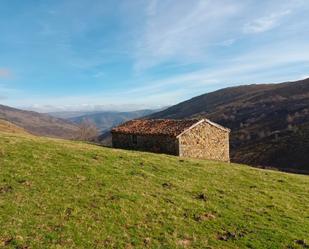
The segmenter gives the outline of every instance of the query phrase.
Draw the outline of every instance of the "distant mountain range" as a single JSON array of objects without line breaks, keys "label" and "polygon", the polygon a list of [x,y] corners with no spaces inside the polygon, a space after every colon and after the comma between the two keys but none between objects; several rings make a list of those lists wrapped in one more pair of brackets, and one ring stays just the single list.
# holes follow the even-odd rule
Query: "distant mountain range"
[{"label": "distant mountain range", "polygon": [[58,118],[64,119],[68,119],[85,115],[98,113],[102,111],[59,111],[57,112],[49,112],[45,114]]},{"label": "distant mountain range", "polygon": [[17,126],[22,128],[28,132],[35,135],[46,136],[51,137],[71,139],[76,137],[76,133],[78,129],[76,125],[69,121],[49,116],[49,115],[39,113],[31,111],[26,111],[6,106],[0,104],[0,119],[7,121]]},{"label": "distant mountain range", "polygon": [[205,117],[231,129],[231,153],[232,161],[259,166],[269,166],[292,171],[305,171],[309,172],[309,79],[299,81],[276,84],[257,84],[226,88],[210,93],[199,96],[148,116],[147,118],[170,118],[174,119],[195,118],[201,118]]},{"label": "distant mountain range", "polygon": [[14,108],[8,106],[0,105],[0,119],[3,129],[9,128],[13,129],[13,126],[19,127],[30,133],[35,135],[52,137],[69,139],[76,138],[78,131],[78,125],[85,119],[93,121],[101,132],[102,133],[126,121],[152,114],[159,110],[143,110],[128,112],[104,111],[93,111],[89,112],[85,111],[79,112],[58,112],[46,114],[38,113],[38,112],[22,110]]},{"label": "distant mountain range", "polygon": [[111,112],[113,111],[98,112],[90,113],[83,115],[75,117],[68,118],[68,120],[77,124],[79,124],[84,120],[89,120],[95,123],[97,127],[101,132],[105,132],[118,125],[129,120],[138,118],[149,115],[159,110],[137,110],[139,111],[125,112]]}]

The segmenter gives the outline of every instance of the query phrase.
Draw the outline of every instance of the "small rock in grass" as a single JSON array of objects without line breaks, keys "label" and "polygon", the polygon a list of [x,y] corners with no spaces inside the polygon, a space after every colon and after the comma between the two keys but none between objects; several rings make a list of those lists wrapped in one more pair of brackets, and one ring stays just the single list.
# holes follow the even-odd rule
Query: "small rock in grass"
[{"label": "small rock in grass", "polygon": [[144,243],[146,246],[150,244],[151,240],[151,239],[147,237],[147,238],[144,239]]},{"label": "small rock in grass", "polygon": [[235,239],[237,237],[236,233],[227,231],[228,232],[226,232],[222,234],[217,237],[218,239],[219,240],[226,241],[230,239]]},{"label": "small rock in grass", "polygon": [[169,188],[169,190],[172,186],[172,184],[168,182],[164,183],[161,185],[165,188]]},{"label": "small rock in grass", "polygon": [[73,212],[73,208],[68,208],[65,210],[65,214],[66,218],[70,218]]},{"label": "small rock in grass", "polygon": [[200,200],[207,201],[208,199],[207,195],[204,193],[199,193],[196,198]]},{"label": "small rock in grass", "polygon": [[172,200],[168,198],[164,198],[165,202],[172,204],[175,204]]},{"label": "small rock in grass", "polygon": [[226,241],[232,239],[237,239],[241,238],[245,236],[245,233],[241,232],[233,232],[227,231],[222,234],[218,235],[217,239],[219,240]]},{"label": "small rock in grass", "polygon": [[108,246],[114,245],[113,244],[113,240],[109,237],[108,237],[103,241],[103,245],[107,247]]},{"label": "small rock in grass", "polygon": [[306,242],[305,240],[295,240],[294,242],[299,245],[300,245],[304,248],[309,248],[309,246]]}]

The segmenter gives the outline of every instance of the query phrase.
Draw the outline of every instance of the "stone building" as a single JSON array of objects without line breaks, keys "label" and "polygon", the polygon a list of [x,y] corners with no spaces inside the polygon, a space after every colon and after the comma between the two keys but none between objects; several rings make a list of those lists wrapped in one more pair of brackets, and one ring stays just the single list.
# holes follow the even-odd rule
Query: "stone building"
[{"label": "stone building", "polygon": [[184,157],[208,159],[230,162],[229,151],[229,136],[230,130],[210,121],[206,119],[198,120],[176,120],[162,119],[152,120],[142,119],[140,120],[131,120],[117,127],[112,130],[112,141],[113,147],[118,148],[137,150],[169,154]]}]

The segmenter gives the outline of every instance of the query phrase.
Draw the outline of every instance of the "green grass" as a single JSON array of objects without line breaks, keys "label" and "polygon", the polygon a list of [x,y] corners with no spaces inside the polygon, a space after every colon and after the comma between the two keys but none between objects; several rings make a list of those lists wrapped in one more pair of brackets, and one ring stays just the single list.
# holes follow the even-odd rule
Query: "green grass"
[{"label": "green grass", "polygon": [[306,248],[309,243],[309,177],[278,172],[256,169],[240,165],[198,160],[182,159],[170,156],[110,149],[78,142],[41,138],[31,136],[0,133],[0,247],[7,248],[185,248]]}]

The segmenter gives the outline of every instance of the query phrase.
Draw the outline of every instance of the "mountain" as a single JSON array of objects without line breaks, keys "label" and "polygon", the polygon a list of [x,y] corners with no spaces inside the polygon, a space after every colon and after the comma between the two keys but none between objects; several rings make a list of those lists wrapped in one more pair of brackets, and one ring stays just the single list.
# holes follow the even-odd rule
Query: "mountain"
[{"label": "mountain", "polygon": [[137,110],[139,111],[125,112],[115,112],[109,111],[92,113],[76,117],[68,118],[68,120],[77,124],[81,123],[84,120],[89,120],[95,123],[98,129],[103,132],[107,131],[116,126],[126,121],[137,118],[152,114],[153,113],[157,111],[158,110]]},{"label": "mountain", "polygon": [[309,172],[309,156],[305,155],[309,153],[309,79],[299,81],[276,84],[257,84],[226,88],[196,97],[149,116],[148,118],[172,118],[176,119],[191,118],[200,118],[205,117],[231,129],[231,157],[233,162],[244,163],[259,166],[272,167],[292,171],[304,171]]},{"label": "mountain", "polygon": [[309,212],[309,177],[306,176],[252,168],[248,166],[203,160],[183,159],[172,156],[105,148],[85,143],[0,132],[0,248],[7,248],[296,248],[309,248]]},{"label": "mountain", "polygon": [[48,115],[35,112],[31,111],[26,111],[6,106],[0,104],[0,119],[7,121],[17,126],[22,128],[28,132],[36,135],[52,137],[61,138],[71,139],[76,137],[77,126],[71,122],[61,119],[52,117]]},{"label": "mountain", "polygon": [[49,112],[45,114],[47,114],[54,117],[64,119],[68,119],[77,117],[86,115],[99,113],[103,111],[59,111],[57,112]]}]

